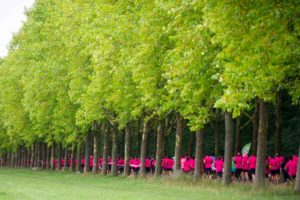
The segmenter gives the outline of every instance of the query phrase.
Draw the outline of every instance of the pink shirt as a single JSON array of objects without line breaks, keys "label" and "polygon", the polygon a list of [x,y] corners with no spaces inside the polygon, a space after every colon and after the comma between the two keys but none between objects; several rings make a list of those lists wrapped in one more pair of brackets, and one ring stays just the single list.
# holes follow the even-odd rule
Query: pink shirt
[{"label": "pink shirt", "polygon": [[241,169],[242,167],[242,157],[240,156],[235,156],[234,160],[236,167],[236,169]]},{"label": "pink shirt", "polygon": [[245,170],[249,170],[249,161],[247,156],[243,156],[242,159],[242,169]]},{"label": "pink shirt", "polygon": [[212,165],[213,161],[211,157],[210,156],[206,156],[203,161],[204,165],[205,163],[205,168],[212,168]]},{"label": "pink shirt", "polygon": [[189,160],[190,166],[191,169],[195,169],[195,160],[193,159],[191,159]]},{"label": "pink shirt", "polygon": [[151,168],[151,160],[148,158],[146,158],[145,165],[146,168]]},{"label": "pink shirt", "polygon": [[185,156],[184,158],[183,156],[181,159],[181,168],[183,169],[184,168],[184,164],[186,160]]},{"label": "pink shirt", "polygon": [[215,161],[215,165],[216,171],[217,173],[222,172],[223,166],[224,168],[224,164],[223,160],[217,160]]},{"label": "pink shirt", "polygon": [[185,172],[189,172],[190,170],[190,164],[189,160],[187,160],[184,162],[183,169]]},{"label": "pink shirt", "polygon": [[255,169],[256,167],[256,157],[254,156],[250,156],[249,161],[249,165],[250,169]]},{"label": "pink shirt", "polygon": [[279,170],[280,168],[280,164],[276,158],[272,158],[273,159],[270,159],[269,163],[271,171],[272,170]]},{"label": "pink shirt", "polygon": [[285,168],[290,176],[296,176],[297,168],[297,163],[293,160],[289,160],[291,161],[288,161],[285,167]]},{"label": "pink shirt", "polygon": [[174,164],[174,160],[170,158],[167,159],[166,168],[168,169],[172,169]]}]

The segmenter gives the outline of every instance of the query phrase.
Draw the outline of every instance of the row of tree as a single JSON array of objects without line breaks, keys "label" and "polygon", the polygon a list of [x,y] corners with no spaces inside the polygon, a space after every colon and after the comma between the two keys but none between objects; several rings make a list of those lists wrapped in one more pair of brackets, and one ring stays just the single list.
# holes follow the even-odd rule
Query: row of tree
[{"label": "row of tree", "polygon": [[[99,133],[103,133],[103,157],[107,159],[109,137],[112,137],[112,159],[116,162],[118,138],[123,134],[125,158],[127,165],[130,155],[130,138],[137,132],[142,131],[141,152],[142,173],[145,160],[149,130],[157,129],[156,155],[157,165],[159,169],[163,146],[163,134],[170,126],[172,119],[176,120],[176,168],[178,171],[184,120],[190,129],[196,132],[196,170],[194,175],[196,179],[200,177],[203,153],[205,126],[223,113],[225,117],[226,134],[225,139],[225,161],[224,184],[230,183],[233,133],[233,118],[238,118],[243,112],[254,110],[254,133],[259,134],[254,148],[257,152],[256,185],[262,185],[264,178],[264,161],[266,154],[266,138],[268,126],[268,105],[276,102],[277,96],[283,91],[288,92],[294,105],[299,105],[300,89],[299,75],[300,51],[300,4],[298,0],[282,1],[233,1],[201,0],[197,1],[183,0],[160,1],[108,0],[95,1],[89,0],[37,0],[33,8],[27,12],[28,19],[10,44],[8,56],[1,60],[0,77],[0,143],[3,154],[26,149],[31,152],[38,151],[38,155],[52,155],[45,145],[53,151],[55,144],[59,149],[68,147],[72,149],[79,148],[82,141],[89,145],[88,138],[93,135],[94,145],[98,145]],[[116,175],[116,168],[113,164],[112,172]],[[156,175],[160,174],[157,168]]]}]

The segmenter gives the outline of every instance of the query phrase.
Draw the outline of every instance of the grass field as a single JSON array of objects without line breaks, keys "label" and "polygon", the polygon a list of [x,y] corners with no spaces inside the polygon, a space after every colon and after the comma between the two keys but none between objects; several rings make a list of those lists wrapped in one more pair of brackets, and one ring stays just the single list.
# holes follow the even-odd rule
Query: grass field
[{"label": "grass field", "polygon": [[49,199],[86,200],[90,199],[109,200],[182,200],[186,199],[197,200],[279,200],[299,200],[300,196],[293,193],[292,186],[280,185],[273,185],[257,190],[252,185],[246,184],[234,184],[230,187],[226,187],[215,181],[211,182],[207,181],[199,182],[194,182],[188,178],[182,178],[179,180],[173,180],[172,178],[166,177],[156,181],[152,178],[143,179],[131,177],[106,177],[89,175],[85,176],[81,174],[77,175],[73,173],[61,172],[36,171],[15,169],[8,169],[0,168],[0,200],[24,200]]}]

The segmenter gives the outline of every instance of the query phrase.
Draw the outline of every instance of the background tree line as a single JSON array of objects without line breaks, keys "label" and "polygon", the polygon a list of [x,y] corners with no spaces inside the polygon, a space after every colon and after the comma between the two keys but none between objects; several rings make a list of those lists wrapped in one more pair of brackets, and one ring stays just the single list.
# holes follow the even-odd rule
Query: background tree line
[{"label": "background tree line", "polygon": [[[225,172],[224,181],[227,185],[230,181],[230,164],[233,153],[238,152],[245,143],[252,142],[252,152],[258,154],[256,185],[262,185],[264,175],[264,161],[266,154],[282,153],[287,154],[296,153],[299,145],[300,49],[300,4],[298,0],[282,1],[246,1],[186,0],[149,1],[113,0],[88,1],[78,0],[37,0],[33,8],[27,11],[28,19],[10,43],[9,53],[0,63],[0,149],[3,160],[21,166],[28,158],[37,168],[42,164],[38,161],[69,155],[80,158],[84,148],[86,158],[93,152],[95,160],[101,153],[105,160],[109,154],[115,161],[118,154],[124,154],[126,162],[125,174],[130,155],[140,155],[142,163],[141,172],[145,171],[143,166],[147,155],[155,155],[157,162],[156,176],[160,175],[160,158],[164,155],[175,155],[176,171],[180,171],[179,158],[184,153],[195,154],[196,160],[195,180],[201,176],[201,161],[204,154],[225,155]],[[116,166],[112,166],[113,174],[117,175]]]}]

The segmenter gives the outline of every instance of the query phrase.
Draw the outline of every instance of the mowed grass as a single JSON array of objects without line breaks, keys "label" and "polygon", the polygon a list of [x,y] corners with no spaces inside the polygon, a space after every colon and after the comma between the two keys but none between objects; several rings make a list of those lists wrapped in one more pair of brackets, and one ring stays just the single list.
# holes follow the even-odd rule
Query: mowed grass
[{"label": "mowed grass", "polygon": [[151,178],[144,179],[131,177],[114,177],[108,176],[104,177],[100,176],[87,175],[63,172],[35,171],[30,170],[12,169],[0,168],[0,200],[24,200],[49,199],[86,200],[90,199],[109,200],[185,200],[183,199],[200,200],[285,200],[300,199],[299,195],[294,194],[292,186],[280,185],[271,185],[264,188],[258,189],[249,184],[234,184],[228,187],[222,185],[217,181],[210,181],[194,182],[188,177],[184,177],[176,180],[169,177],[164,177],[158,180]]}]

